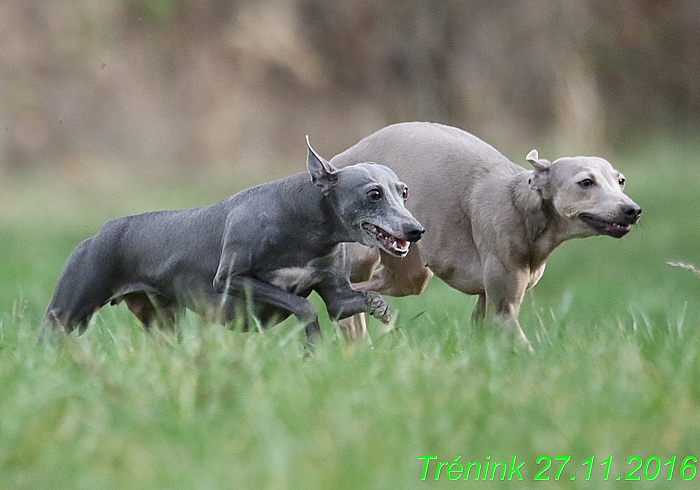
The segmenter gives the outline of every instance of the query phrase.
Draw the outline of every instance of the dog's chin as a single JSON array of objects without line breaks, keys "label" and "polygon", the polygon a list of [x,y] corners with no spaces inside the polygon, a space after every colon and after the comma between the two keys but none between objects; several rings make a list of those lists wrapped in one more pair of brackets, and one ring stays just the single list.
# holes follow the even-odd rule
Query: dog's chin
[{"label": "dog's chin", "polygon": [[614,238],[621,238],[630,232],[630,224],[606,220],[591,214],[584,213],[577,216],[585,223],[599,234],[610,236]]},{"label": "dog's chin", "polygon": [[360,225],[365,235],[370,240],[362,243],[363,245],[372,246],[377,246],[391,255],[398,257],[405,257],[409,251],[410,242],[399,238],[393,235],[380,227],[368,222],[365,222]]}]

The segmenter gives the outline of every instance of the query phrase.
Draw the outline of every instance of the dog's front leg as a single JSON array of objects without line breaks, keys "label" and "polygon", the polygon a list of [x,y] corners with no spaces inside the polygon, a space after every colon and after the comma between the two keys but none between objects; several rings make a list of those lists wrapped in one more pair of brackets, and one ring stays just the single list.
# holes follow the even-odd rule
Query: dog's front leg
[{"label": "dog's front leg", "polygon": [[372,291],[365,292],[356,290],[351,287],[349,281],[345,280],[335,280],[316,288],[317,291],[326,304],[329,315],[333,320],[341,320],[352,316],[359,313],[368,313],[387,325],[391,320],[393,313],[389,306],[379,293]]},{"label": "dog's front leg", "polygon": [[215,291],[220,294],[225,294],[241,298],[249,299],[254,303],[280,309],[285,313],[295,315],[299,321],[306,324],[307,343],[313,345],[320,334],[317,313],[312,303],[305,298],[295,295],[275,286],[250,276],[233,275],[226,278],[217,275],[213,284]]},{"label": "dog's front leg", "polygon": [[528,275],[518,268],[508,269],[503,266],[503,262],[494,257],[492,257],[485,262],[484,271],[484,280],[485,290],[484,301],[479,297],[473,316],[477,318],[485,313],[489,316],[507,332],[511,334],[517,342],[529,351],[534,352],[533,348],[519,324],[518,317],[519,311],[528,283]]},{"label": "dog's front leg", "polygon": [[366,292],[368,299],[368,308],[367,312],[385,324],[389,324],[393,316],[393,312],[380,294],[373,291]]},{"label": "dog's front leg", "polygon": [[[367,336],[367,329],[364,311],[347,317],[337,319],[338,325],[346,341],[351,342],[363,337]],[[366,312],[371,314],[387,325],[390,322],[393,316],[392,310],[380,295],[375,292],[367,292],[367,299],[364,301],[368,308]]]},{"label": "dog's front leg", "polygon": [[[494,315],[494,321],[500,325],[501,325],[504,330],[512,335],[518,344],[532,353],[534,350],[530,342],[524,333],[520,325],[517,315],[510,313],[505,314],[498,314]],[[512,307],[514,305],[508,305]]]}]

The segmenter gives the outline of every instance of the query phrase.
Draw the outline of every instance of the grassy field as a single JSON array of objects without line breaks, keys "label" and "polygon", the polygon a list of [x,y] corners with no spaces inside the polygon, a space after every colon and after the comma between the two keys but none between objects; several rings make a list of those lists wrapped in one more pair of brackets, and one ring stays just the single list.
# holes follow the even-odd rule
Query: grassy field
[{"label": "grassy field", "polygon": [[[245,179],[213,187],[196,182],[149,185],[136,182],[73,184],[69,192],[56,182],[17,182],[0,194],[0,489],[240,489],[433,488],[698,488],[700,446],[700,279],[689,271],[667,265],[668,260],[700,264],[700,225],[696,213],[700,182],[697,176],[698,142],[660,140],[636,152],[611,158],[627,176],[629,194],[645,209],[640,225],[621,241],[603,237],[568,242],[555,252],[539,285],[526,296],[520,319],[536,353],[516,352],[495,330],[474,330],[466,322],[474,300],[434,280],[422,297],[389,298],[399,314],[395,330],[387,331],[377,323],[370,323],[371,341],[347,347],[327,319],[322,326],[326,338],[311,359],[302,359],[301,335],[293,318],[261,335],[232,332],[189,316],[175,332],[144,333],[125,307],[103,308],[85,334],[37,344],[37,329],[62,263],[79,240],[94,233],[104,220],[120,214],[210,202],[251,182]],[[485,481],[472,482],[478,468],[470,463],[490,464]]]}]

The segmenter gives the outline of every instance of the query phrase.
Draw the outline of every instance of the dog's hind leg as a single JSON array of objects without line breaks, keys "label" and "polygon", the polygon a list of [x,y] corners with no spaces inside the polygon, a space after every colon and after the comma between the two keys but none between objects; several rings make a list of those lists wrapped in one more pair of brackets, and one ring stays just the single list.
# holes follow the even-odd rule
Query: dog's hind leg
[{"label": "dog's hind leg", "polygon": [[486,312],[486,293],[482,293],[477,295],[477,300],[472,311],[470,319],[471,323],[475,325],[480,326],[483,322],[485,318]]},{"label": "dog's hind leg", "polygon": [[422,258],[417,245],[413,243],[407,256],[403,258],[391,256],[384,251],[380,251],[382,267],[373,274],[368,280],[353,284],[353,288],[363,291],[373,291],[390,296],[404,296],[421,294],[434,274],[426,265]]},{"label": "dog's hind leg", "polygon": [[249,299],[255,304],[278,309],[287,314],[294,314],[300,322],[306,324],[305,330],[308,344],[313,345],[321,334],[318,322],[316,309],[310,301],[305,298],[290,293],[278,287],[249,276],[234,275],[227,278],[224,274],[217,274],[213,282],[214,290],[220,294],[225,294],[248,300]]},{"label": "dog's hind leg", "polygon": [[367,334],[367,327],[364,313],[359,313],[346,318],[337,320],[338,326],[345,340],[349,342],[365,337]]},{"label": "dog's hind leg", "polygon": [[60,275],[53,295],[45,314],[44,323],[55,331],[69,333],[76,328],[81,332],[85,330],[88,322],[93,313],[109,301],[112,291],[110,280],[112,274],[108,257],[103,257],[99,250],[95,249],[94,238],[89,238],[78,245],[68,259]]},{"label": "dog's hind leg", "polygon": [[141,322],[146,330],[150,329],[154,322],[158,324],[161,328],[174,329],[176,318],[181,311],[176,302],[162,295],[144,292],[136,292],[125,294],[122,298],[126,303],[129,309]]},{"label": "dog's hind leg", "polygon": [[[348,249],[348,259],[351,265],[351,273],[352,287],[360,291],[373,291],[391,296],[404,296],[422,293],[433,274],[423,261],[417,245],[413,243],[406,258],[394,257],[382,251],[378,253],[376,249],[370,249],[353,243]],[[338,321],[338,325],[346,340],[352,340],[366,335],[366,322],[364,317],[361,313]],[[376,271],[377,258],[380,258],[382,267]]]}]

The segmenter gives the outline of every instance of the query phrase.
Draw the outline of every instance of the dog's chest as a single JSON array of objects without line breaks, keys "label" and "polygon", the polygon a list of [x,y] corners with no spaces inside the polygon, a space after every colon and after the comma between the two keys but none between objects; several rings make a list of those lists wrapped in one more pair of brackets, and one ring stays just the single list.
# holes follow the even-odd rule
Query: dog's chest
[{"label": "dog's chest", "polygon": [[318,269],[307,266],[305,267],[288,267],[279,269],[271,273],[271,277],[269,281],[271,284],[294,294],[311,289],[321,281],[320,275]]}]

